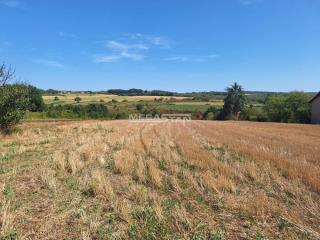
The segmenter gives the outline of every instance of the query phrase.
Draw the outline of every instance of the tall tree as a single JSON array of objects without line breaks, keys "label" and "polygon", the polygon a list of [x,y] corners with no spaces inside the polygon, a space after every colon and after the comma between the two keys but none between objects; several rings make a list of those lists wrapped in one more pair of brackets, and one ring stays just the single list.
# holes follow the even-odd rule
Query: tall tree
[{"label": "tall tree", "polygon": [[0,67],[0,86],[4,86],[6,84],[11,80],[14,78],[15,70],[10,66],[8,67],[4,64],[3,63]]},{"label": "tall tree", "polygon": [[222,118],[225,119],[238,119],[239,115],[244,108],[245,106],[246,101],[246,97],[243,91],[243,90],[242,86],[237,83],[233,83],[230,87],[226,87],[227,95],[224,100],[224,104],[222,112]]}]

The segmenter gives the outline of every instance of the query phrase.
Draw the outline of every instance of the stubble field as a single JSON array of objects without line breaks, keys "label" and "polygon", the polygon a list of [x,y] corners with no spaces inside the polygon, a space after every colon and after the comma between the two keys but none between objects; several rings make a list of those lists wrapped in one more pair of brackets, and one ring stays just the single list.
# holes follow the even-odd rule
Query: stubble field
[{"label": "stubble field", "polygon": [[0,136],[0,239],[220,239],[320,239],[320,127],[307,125],[237,122],[195,121],[179,122],[83,121],[57,121],[53,122],[30,122],[21,124],[20,131],[10,136]]}]

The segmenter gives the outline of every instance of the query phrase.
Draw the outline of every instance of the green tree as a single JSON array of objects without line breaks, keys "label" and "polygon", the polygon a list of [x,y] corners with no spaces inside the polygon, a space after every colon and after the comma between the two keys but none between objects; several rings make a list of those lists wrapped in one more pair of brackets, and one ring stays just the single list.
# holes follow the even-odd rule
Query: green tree
[{"label": "green tree", "polygon": [[13,126],[17,124],[24,116],[28,106],[29,102],[29,96],[26,85],[17,84],[13,84],[11,85],[7,84],[14,78],[14,70],[11,69],[11,67],[7,67],[3,63],[0,67],[0,130],[4,133],[8,133],[12,130]]},{"label": "green tree", "polygon": [[242,86],[236,83],[235,83],[226,89],[227,93],[227,95],[224,100],[224,104],[223,109],[221,114],[222,114],[221,118],[224,119],[236,119],[238,114],[244,109],[246,101],[246,97],[243,91],[243,90]]},{"label": "green tree", "polygon": [[286,98],[283,96],[268,96],[264,107],[264,111],[265,111],[267,115],[268,121],[277,122],[286,122],[288,118],[289,112],[287,108],[286,107]]},{"label": "green tree", "polygon": [[109,115],[108,108],[103,104],[90,104],[86,106],[85,105],[85,110],[88,117],[91,118],[96,119],[103,118],[107,118]]},{"label": "green tree", "polygon": [[24,86],[28,89],[25,90],[28,92],[29,98],[28,110],[32,112],[41,112],[45,109],[45,105],[42,96],[41,91],[37,88],[33,86],[29,85],[22,85]]},{"label": "green tree", "polygon": [[301,92],[292,92],[287,96],[270,96],[266,99],[266,103],[264,107],[264,112],[265,110],[268,120],[268,121],[279,122],[302,123],[309,123],[311,116],[311,108],[308,102],[309,102],[310,97],[308,94]]},{"label": "green tree", "polygon": [[288,110],[289,108],[290,114],[287,122],[304,123],[310,123],[311,113],[311,108],[309,104],[310,97],[308,94],[301,92],[291,92],[286,99],[286,106]]}]

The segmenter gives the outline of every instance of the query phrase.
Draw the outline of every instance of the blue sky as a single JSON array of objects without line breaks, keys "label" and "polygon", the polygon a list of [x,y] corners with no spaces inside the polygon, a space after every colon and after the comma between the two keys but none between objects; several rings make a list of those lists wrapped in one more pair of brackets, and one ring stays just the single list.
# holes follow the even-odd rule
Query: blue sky
[{"label": "blue sky", "polygon": [[11,64],[17,69],[17,77],[41,88],[80,90],[102,90],[114,88],[128,88],[157,89],[177,91],[199,91],[222,90],[231,83],[236,81],[249,90],[288,91],[295,90],[320,91],[320,1],[316,0],[130,0],[94,0],[90,1],[68,0],[0,0],[0,62]]}]

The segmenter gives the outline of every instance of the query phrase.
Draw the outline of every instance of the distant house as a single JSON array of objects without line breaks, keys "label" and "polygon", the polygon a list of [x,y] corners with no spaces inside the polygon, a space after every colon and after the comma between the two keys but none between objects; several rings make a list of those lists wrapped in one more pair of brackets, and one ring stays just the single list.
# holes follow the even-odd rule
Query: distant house
[{"label": "distant house", "polygon": [[320,91],[318,94],[313,97],[310,101],[312,110],[311,122],[314,124],[320,124]]}]

